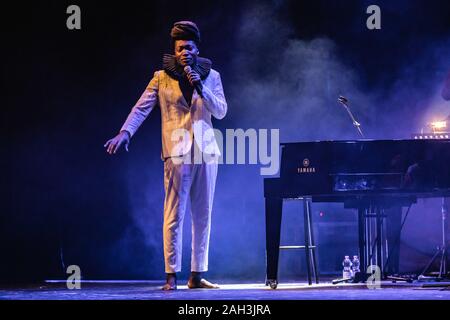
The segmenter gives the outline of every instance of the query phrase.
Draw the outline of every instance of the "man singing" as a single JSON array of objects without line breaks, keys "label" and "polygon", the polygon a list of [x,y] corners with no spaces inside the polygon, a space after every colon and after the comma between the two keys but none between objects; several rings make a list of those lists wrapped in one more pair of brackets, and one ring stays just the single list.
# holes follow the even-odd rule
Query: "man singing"
[{"label": "man singing", "polygon": [[157,71],[140,98],[132,109],[118,135],[104,144],[109,154],[115,154],[123,144],[127,152],[130,139],[155,106],[159,104],[161,110],[162,136],[162,157],[164,161],[164,184],[165,190],[163,235],[166,282],[162,290],[175,290],[177,286],[177,273],[181,271],[182,243],[182,227],[188,199],[191,201],[192,235],[191,273],[188,283],[188,288],[219,288],[201,277],[208,269],[208,256],[212,206],[220,152],[212,130],[211,115],[220,120],[227,114],[227,106],[219,73],[211,68],[211,60],[199,57],[200,32],[196,24],[190,21],[175,22],[171,32],[174,48],[174,55],[164,54],[163,70]]}]

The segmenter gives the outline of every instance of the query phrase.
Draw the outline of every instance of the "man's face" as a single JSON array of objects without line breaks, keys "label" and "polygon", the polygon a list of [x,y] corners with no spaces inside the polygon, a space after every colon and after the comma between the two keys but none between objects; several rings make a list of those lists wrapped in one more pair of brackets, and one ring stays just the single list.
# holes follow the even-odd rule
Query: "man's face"
[{"label": "man's face", "polygon": [[175,43],[175,53],[176,59],[179,65],[183,67],[189,65],[193,65],[196,61],[199,51],[197,47],[195,42],[191,40],[176,40]]}]

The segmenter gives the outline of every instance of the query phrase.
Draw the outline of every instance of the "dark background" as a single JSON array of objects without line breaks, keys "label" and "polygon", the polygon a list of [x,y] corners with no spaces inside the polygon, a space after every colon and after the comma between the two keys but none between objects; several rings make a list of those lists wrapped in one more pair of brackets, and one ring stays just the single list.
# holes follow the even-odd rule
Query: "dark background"
[{"label": "dark background", "polygon": [[[213,67],[221,73],[229,108],[227,118],[213,122],[217,128],[281,128],[281,141],[307,141],[313,139],[357,139],[345,112],[335,103],[339,93],[347,95],[369,138],[408,138],[434,117],[443,117],[450,113],[450,105],[439,94],[450,67],[450,3],[446,1],[324,1],[279,1],[249,1],[37,1],[4,7],[2,21],[3,57],[2,123],[4,142],[2,150],[2,207],[0,217],[0,279],[4,281],[25,281],[64,277],[67,265],[78,264],[86,279],[160,279],[164,273],[162,249],[163,167],[160,157],[160,111],[156,108],[133,139],[129,152],[109,157],[102,147],[105,141],[115,135],[153,74],[161,66],[162,54],[171,51],[169,33],[174,21],[190,19],[198,24],[202,33],[201,55],[213,60]],[[214,208],[210,257],[210,276],[215,278],[264,280],[264,215],[262,181],[258,165],[226,165],[220,167]],[[419,270],[439,241],[439,203],[429,200],[413,209],[403,237],[403,271]],[[355,252],[355,215],[339,206],[319,206],[313,214],[324,213],[318,225],[336,230],[327,235],[322,231],[322,272],[339,271],[342,255]],[[300,204],[288,203],[284,225],[287,242],[301,241]],[[300,255],[286,253],[281,256],[282,274],[295,276],[304,271]],[[82,30],[70,32],[66,27],[66,7],[71,4],[80,5],[82,14]],[[382,9],[382,30],[371,31],[366,28],[366,7],[377,3]],[[188,218],[185,223],[183,275],[189,271],[190,223]]]}]

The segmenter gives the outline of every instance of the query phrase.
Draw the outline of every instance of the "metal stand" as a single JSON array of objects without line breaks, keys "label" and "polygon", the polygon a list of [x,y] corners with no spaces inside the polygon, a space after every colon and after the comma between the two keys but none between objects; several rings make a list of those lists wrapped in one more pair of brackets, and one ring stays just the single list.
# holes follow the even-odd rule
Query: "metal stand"
[{"label": "metal stand", "polygon": [[[448,257],[447,246],[447,236],[448,224],[447,220],[448,206],[448,198],[442,198],[442,205],[441,209],[442,217],[441,229],[442,237],[442,241],[436,252],[421,274],[418,278],[419,281],[438,281],[449,280],[449,277],[447,273],[447,261]],[[437,276],[428,276],[426,275],[431,267],[434,263],[439,256],[440,258],[440,263],[439,272]]]},{"label": "metal stand", "polygon": [[311,199],[305,197],[303,201],[304,209],[303,207],[304,217],[304,222],[305,244],[305,255],[307,268],[308,278],[308,282],[310,286],[312,283],[311,270],[315,279],[315,283],[318,284],[319,282],[319,277],[317,267],[316,255],[315,251],[316,247],[314,238],[312,221],[311,206]]},{"label": "metal stand", "polygon": [[[278,274],[278,266],[279,250],[305,250],[305,257],[307,272],[308,284],[312,285],[314,276],[314,281],[317,285],[319,282],[319,275],[317,265],[315,248],[317,248],[314,238],[313,229],[311,205],[311,198],[305,197],[299,199],[304,201],[303,202],[304,227],[305,241],[305,245],[280,245],[281,216],[282,206],[282,199],[272,200],[266,200],[266,210],[271,212],[271,214],[266,216],[266,229],[266,233],[270,235],[270,239],[266,242],[267,250],[267,264],[266,285],[273,289],[276,289],[278,285],[277,272]],[[274,213],[278,211],[278,215]]]}]

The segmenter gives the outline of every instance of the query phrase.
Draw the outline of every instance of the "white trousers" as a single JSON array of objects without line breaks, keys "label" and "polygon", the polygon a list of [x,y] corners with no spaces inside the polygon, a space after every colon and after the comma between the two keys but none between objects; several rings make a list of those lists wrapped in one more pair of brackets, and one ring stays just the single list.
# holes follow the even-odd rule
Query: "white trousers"
[{"label": "white trousers", "polygon": [[198,272],[204,272],[208,270],[208,257],[212,209],[215,186],[218,168],[217,162],[213,163],[189,164],[184,163],[178,164],[169,158],[164,161],[164,182],[165,192],[163,233],[164,243],[165,273],[170,273],[181,272],[183,222],[189,198],[191,202],[192,238],[191,271]]}]

